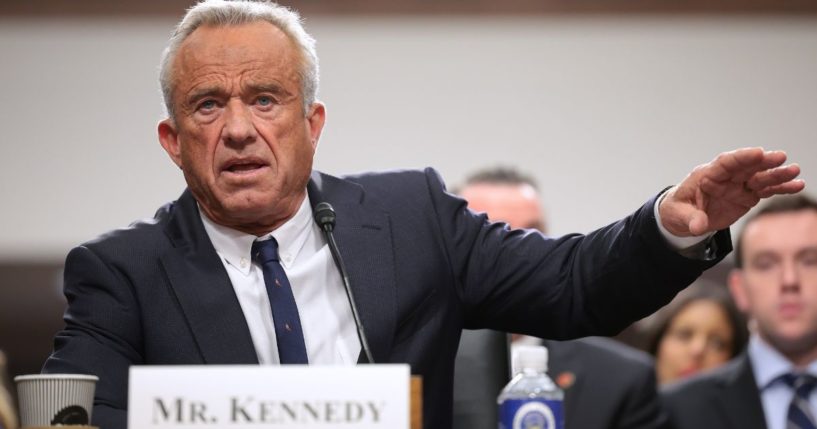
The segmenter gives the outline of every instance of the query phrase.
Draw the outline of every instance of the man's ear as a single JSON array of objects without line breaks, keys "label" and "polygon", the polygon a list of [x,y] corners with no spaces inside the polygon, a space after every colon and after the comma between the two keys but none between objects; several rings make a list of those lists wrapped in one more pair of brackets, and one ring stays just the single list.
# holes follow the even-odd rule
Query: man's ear
[{"label": "man's ear", "polygon": [[730,292],[737,307],[744,313],[748,314],[751,305],[748,298],[745,288],[747,287],[744,277],[744,273],[742,269],[735,268],[730,271],[728,279],[728,284]]},{"label": "man's ear", "polygon": [[314,102],[311,106],[306,119],[308,120],[311,142],[314,150],[317,146],[318,141],[325,123],[326,114],[325,105],[320,102]]},{"label": "man's ear", "polygon": [[178,133],[174,122],[169,118],[161,121],[157,126],[159,141],[161,145],[173,161],[179,168],[183,168],[180,146],[178,140]]}]

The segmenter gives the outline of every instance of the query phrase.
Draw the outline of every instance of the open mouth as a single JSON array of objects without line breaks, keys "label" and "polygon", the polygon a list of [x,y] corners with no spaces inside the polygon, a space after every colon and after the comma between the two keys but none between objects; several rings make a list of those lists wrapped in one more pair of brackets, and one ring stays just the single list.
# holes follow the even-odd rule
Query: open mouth
[{"label": "open mouth", "polygon": [[247,159],[245,160],[233,160],[229,162],[223,167],[223,171],[235,174],[248,174],[253,173],[268,166],[266,163],[259,160],[251,159]]},{"label": "open mouth", "polygon": [[226,169],[228,171],[236,173],[249,171],[256,170],[264,166],[260,164],[251,163],[253,164],[239,164],[230,166]]}]

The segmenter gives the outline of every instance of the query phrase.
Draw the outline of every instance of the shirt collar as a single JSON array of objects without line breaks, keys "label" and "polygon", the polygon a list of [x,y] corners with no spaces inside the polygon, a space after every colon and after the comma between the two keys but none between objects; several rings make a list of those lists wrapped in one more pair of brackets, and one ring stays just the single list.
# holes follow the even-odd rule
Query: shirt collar
[{"label": "shirt collar", "polygon": [[290,268],[306,242],[310,232],[313,221],[311,203],[307,194],[295,215],[289,220],[271,233],[264,236],[259,237],[260,240],[272,236],[277,240],[279,247],[279,257],[282,264],[285,268]]},{"label": "shirt collar", "polygon": [[[750,339],[748,348],[748,352],[754,375],[757,383],[760,390],[764,390],[780,379],[781,375],[796,371],[795,367],[787,358],[761,338],[757,334],[753,334]],[[817,361],[813,361],[806,368],[807,373],[817,376]]]},{"label": "shirt collar", "polygon": [[263,239],[273,236],[279,244],[279,256],[282,264],[286,269],[293,263],[308,238],[309,227],[312,220],[311,211],[311,204],[307,195],[303,201],[296,214],[273,232],[259,237],[249,234],[215,223],[204,214],[202,210],[199,211],[205,230],[218,254],[229,264],[234,267],[245,275],[249,274],[251,267],[251,249],[253,242],[257,239]]}]

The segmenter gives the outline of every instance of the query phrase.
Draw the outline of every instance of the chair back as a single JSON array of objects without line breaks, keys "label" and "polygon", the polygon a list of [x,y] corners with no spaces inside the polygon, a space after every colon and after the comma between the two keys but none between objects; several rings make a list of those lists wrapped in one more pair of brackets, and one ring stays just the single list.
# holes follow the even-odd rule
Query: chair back
[{"label": "chair back", "polygon": [[453,409],[453,429],[497,429],[497,396],[510,379],[510,356],[509,335],[503,332],[484,329],[482,330],[463,330],[455,362]]}]

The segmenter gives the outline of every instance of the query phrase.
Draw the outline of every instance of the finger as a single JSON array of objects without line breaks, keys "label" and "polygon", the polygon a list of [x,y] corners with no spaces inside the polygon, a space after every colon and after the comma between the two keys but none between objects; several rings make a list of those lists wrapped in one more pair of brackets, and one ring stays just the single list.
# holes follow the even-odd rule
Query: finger
[{"label": "finger", "polygon": [[709,223],[707,214],[705,212],[696,210],[693,214],[690,220],[688,225],[689,231],[692,236],[700,236],[709,231]]},{"label": "finger", "polygon": [[726,181],[731,179],[735,171],[744,169],[748,166],[757,165],[762,161],[764,152],[762,148],[745,148],[719,154],[709,165],[709,176],[712,180],[721,181]]},{"label": "finger", "polygon": [[743,182],[754,173],[772,168],[778,167],[784,163],[786,159],[786,152],[778,151],[764,151],[760,148],[748,148],[725,153],[718,156],[710,165],[709,177],[713,180],[725,182],[726,181]]},{"label": "finger", "polygon": [[772,186],[767,187],[755,192],[761,198],[766,198],[770,197],[774,195],[783,194],[791,194],[796,193],[802,191],[805,187],[805,182],[799,179],[786,182],[778,185]]},{"label": "finger", "polygon": [[723,182],[707,179],[709,178],[703,178],[700,183],[700,189],[707,195],[715,197],[721,197],[725,195],[728,191],[734,187],[734,184],[731,182]]},{"label": "finger", "polygon": [[[669,195],[662,202],[659,208],[661,221],[664,227],[673,234],[680,236],[685,236],[690,235],[690,225],[697,216],[700,216],[700,211],[693,204],[672,202]],[[699,224],[695,223],[696,227]]]},{"label": "finger", "polygon": [[760,199],[756,191],[744,187],[742,183],[738,184],[731,182],[727,182],[701,181],[701,189],[704,193],[712,198],[729,202],[729,203],[749,209],[758,203]]},{"label": "finger", "polygon": [[782,165],[786,162],[787,158],[787,154],[783,151],[765,151],[762,159],[757,166],[757,171],[761,171],[771,169],[778,167]]},{"label": "finger", "polygon": [[764,188],[778,185],[792,180],[800,174],[800,167],[796,163],[788,166],[779,167],[764,171],[761,171],[755,174],[745,182],[744,186],[751,191],[756,191]]}]

